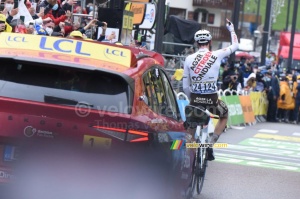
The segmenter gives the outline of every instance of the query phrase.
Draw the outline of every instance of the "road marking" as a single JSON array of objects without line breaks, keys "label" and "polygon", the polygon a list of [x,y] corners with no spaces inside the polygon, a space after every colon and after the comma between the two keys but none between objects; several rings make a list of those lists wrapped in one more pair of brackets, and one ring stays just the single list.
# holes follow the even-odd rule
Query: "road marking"
[{"label": "road marking", "polygon": [[230,154],[222,153],[215,153],[216,157],[217,160],[220,156],[224,157],[228,157],[232,158],[245,160],[250,161],[255,161],[269,163],[283,165],[289,166],[298,167],[300,168],[300,162],[298,161],[299,163],[285,161],[269,159],[265,159],[258,157],[251,157],[239,155]]},{"label": "road marking", "polygon": [[242,130],[246,127],[236,126],[231,126],[232,129],[241,130]]},{"label": "road marking", "polygon": [[300,168],[299,167],[284,165],[277,164],[265,162],[256,161],[239,159],[235,158],[227,157],[218,156],[220,157],[216,157],[215,161],[221,162],[235,164],[246,166],[254,166],[259,167],[276,169],[289,171],[300,172]]},{"label": "road marking", "polygon": [[242,154],[254,156],[259,156],[263,157],[274,158],[284,160],[295,161],[299,161],[299,158],[292,158],[280,156],[275,156],[266,154],[254,153],[243,151],[239,151],[227,149],[222,149],[218,148],[220,149],[214,149],[215,152],[220,151],[226,152],[230,152]]},{"label": "road marking", "polygon": [[258,132],[265,133],[272,133],[273,134],[278,133],[278,130],[262,129],[261,129],[259,130],[258,131]]},{"label": "road marking", "polygon": [[300,151],[300,143],[287,142],[274,140],[268,140],[256,138],[249,138],[240,142],[239,145],[249,146],[262,147],[270,148],[275,149],[282,149],[289,150]]},{"label": "road marking", "polygon": [[256,138],[271,139],[275,140],[288,141],[296,142],[300,142],[300,138],[296,137],[288,136],[272,135],[266,134],[261,134],[259,133],[253,136]]},{"label": "road marking", "polygon": [[300,136],[300,133],[299,132],[295,132],[291,135],[296,136]]},{"label": "road marking", "polygon": [[241,150],[245,151],[249,151],[258,153],[269,154],[282,156],[296,158],[300,158],[300,152],[298,151],[290,151],[283,149],[274,149],[270,148],[256,147],[251,146],[235,145],[228,144],[228,149]]}]

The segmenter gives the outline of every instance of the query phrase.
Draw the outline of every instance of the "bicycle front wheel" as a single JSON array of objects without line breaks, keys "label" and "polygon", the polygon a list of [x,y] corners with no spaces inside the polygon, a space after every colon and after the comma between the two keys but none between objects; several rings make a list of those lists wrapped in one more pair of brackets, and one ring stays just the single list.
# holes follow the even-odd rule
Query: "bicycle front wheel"
[{"label": "bicycle front wheel", "polygon": [[190,189],[189,190],[188,197],[186,198],[190,199],[197,195],[198,195],[201,193],[204,181],[206,171],[207,163],[206,153],[206,149],[202,148],[200,148],[198,149],[193,162],[193,172]]},{"label": "bicycle front wheel", "polygon": [[[197,150],[199,155],[198,158],[200,159],[196,162],[198,162],[196,173],[195,184],[198,196],[201,192],[203,187],[206,171],[207,163],[207,157],[206,159],[207,153],[205,148],[201,148]],[[202,154],[202,158],[201,156]]]}]

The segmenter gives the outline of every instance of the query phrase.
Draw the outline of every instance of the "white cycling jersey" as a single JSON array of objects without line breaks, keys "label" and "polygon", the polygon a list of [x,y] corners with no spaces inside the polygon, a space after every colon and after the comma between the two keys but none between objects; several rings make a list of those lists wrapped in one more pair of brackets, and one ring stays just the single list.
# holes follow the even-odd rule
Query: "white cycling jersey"
[{"label": "white cycling jersey", "polygon": [[206,48],[201,48],[195,53],[187,57],[184,64],[183,87],[184,93],[190,96],[190,93],[201,94],[210,94],[217,93],[217,82],[219,74],[219,70],[222,59],[227,56],[234,52],[238,49],[238,41],[236,33],[233,30],[231,33],[231,38],[232,44],[226,48],[214,51],[210,51]]}]

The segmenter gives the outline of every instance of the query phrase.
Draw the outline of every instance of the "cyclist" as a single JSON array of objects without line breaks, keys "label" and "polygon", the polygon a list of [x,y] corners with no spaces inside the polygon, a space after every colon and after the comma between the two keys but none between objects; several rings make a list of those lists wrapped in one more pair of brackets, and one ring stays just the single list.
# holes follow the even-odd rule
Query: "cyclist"
[{"label": "cyclist", "polygon": [[[214,51],[209,50],[211,43],[212,37],[209,31],[205,30],[200,30],[195,33],[194,38],[198,45],[199,49],[197,52],[187,57],[184,64],[183,87],[185,94],[189,97],[190,101],[190,105],[197,106],[202,106],[214,114],[218,115],[220,118],[216,126],[213,134],[210,138],[210,143],[215,144],[219,137],[225,128],[228,118],[228,109],[225,103],[218,99],[217,88],[217,82],[219,73],[219,69],[221,64],[222,59],[234,52],[238,49],[238,39],[236,33],[235,33],[233,24],[227,19],[226,27],[230,31],[232,44],[226,48]],[[214,160],[213,150],[210,148],[208,148],[208,160]]]}]

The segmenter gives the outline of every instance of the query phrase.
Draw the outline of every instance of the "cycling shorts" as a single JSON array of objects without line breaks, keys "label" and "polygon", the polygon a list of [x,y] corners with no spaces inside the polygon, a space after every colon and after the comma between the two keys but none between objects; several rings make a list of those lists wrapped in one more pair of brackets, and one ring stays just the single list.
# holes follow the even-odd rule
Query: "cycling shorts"
[{"label": "cycling shorts", "polygon": [[197,106],[201,106],[205,108],[211,112],[212,113],[219,116],[221,118],[225,118],[227,117],[228,109],[227,105],[221,100],[218,98],[218,94],[217,93],[211,94],[197,94],[191,93],[190,104],[190,105]]}]

